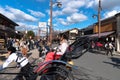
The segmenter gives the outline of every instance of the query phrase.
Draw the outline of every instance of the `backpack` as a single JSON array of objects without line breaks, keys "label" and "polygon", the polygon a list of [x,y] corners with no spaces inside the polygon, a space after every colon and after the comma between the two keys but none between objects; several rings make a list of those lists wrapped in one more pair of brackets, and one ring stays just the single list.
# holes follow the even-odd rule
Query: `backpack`
[{"label": "backpack", "polygon": [[[17,55],[16,63],[17,63],[17,67],[20,67],[20,64],[25,60],[27,59],[23,55],[22,53],[18,52],[16,54]],[[19,63],[18,60],[21,60]],[[22,61],[21,59],[23,59]],[[23,58],[24,58],[24,59]]]}]

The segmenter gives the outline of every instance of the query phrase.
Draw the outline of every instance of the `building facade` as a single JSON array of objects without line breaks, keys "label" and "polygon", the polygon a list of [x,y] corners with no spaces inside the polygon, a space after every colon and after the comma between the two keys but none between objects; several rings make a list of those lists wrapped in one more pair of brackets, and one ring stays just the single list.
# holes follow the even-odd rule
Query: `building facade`
[{"label": "building facade", "polygon": [[116,27],[117,25],[116,30],[116,41],[117,51],[120,52],[120,13],[119,13],[115,15],[116,19]]},{"label": "building facade", "polygon": [[0,44],[3,46],[4,43],[6,43],[7,38],[12,37],[12,38],[18,36],[20,35],[17,33],[16,33],[15,29],[16,28],[14,27],[19,25],[17,24],[2,14],[0,12]]},{"label": "building facade", "polygon": [[[103,38],[105,40],[103,41],[108,40],[114,42],[115,44],[116,51],[120,52],[120,13],[117,14],[111,17],[107,18],[103,20],[101,20],[100,33],[101,34],[98,34],[99,32],[98,33],[99,29],[98,22],[92,25],[90,29],[88,28],[90,27],[88,27],[84,29],[83,30],[84,34],[87,35],[92,38]],[[91,32],[90,34],[88,33]],[[100,35],[100,37],[98,36]]]},{"label": "building facade", "polygon": [[81,36],[81,33],[79,29],[75,28],[68,30],[63,32],[61,32],[65,34],[69,37],[68,38],[70,44],[74,42],[75,41],[77,37]]}]

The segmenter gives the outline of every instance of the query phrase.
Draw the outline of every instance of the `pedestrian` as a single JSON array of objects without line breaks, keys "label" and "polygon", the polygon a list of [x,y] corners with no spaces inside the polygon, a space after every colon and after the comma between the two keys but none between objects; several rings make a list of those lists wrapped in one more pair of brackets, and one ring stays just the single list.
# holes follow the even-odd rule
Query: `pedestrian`
[{"label": "pedestrian", "polygon": [[27,45],[24,43],[20,48],[20,50],[25,57],[29,57],[27,55],[28,49]]},{"label": "pedestrian", "polygon": [[111,42],[107,42],[105,45],[106,51],[106,55],[109,55],[109,53],[112,57],[113,55],[113,49],[114,47],[112,43]]},{"label": "pedestrian", "polygon": [[91,51],[93,51],[95,47],[95,43],[92,39],[91,44]]},{"label": "pedestrian", "polygon": [[2,70],[8,67],[9,64],[14,61],[15,62],[17,63],[17,67],[21,68],[20,73],[19,75],[18,73],[17,80],[24,80],[23,77],[23,75],[26,79],[27,80],[31,80],[29,79],[32,69],[31,65],[26,57],[22,56],[22,53],[18,52],[15,51],[17,50],[13,47],[9,47],[8,49],[8,53],[9,55],[7,59],[3,64],[4,65],[0,65],[0,70]]}]

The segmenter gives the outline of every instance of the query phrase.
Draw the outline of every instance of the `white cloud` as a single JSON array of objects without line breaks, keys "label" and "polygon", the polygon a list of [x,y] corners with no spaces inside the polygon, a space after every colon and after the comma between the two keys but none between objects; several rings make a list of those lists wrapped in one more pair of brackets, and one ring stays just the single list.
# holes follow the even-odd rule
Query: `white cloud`
[{"label": "white cloud", "polygon": [[83,0],[65,0],[61,1],[63,5],[62,9],[62,13],[65,15],[66,14],[67,15],[68,14],[72,14],[78,12],[79,12],[81,7],[85,6],[85,1]]},{"label": "white cloud", "polygon": [[[92,13],[88,11],[90,11],[91,10],[85,11],[87,9],[97,9],[93,11],[93,15],[94,14],[97,12],[98,2],[100,0],[57,0],[59,1],[63,4],[62,5],[61,9],[58,9],[55,5],[55,8],[53,5],[53,18],[55,18],[56,16],[57,19],[54,19],[53,20],[54,23],[55,21],[56,20],[58,19],[58,22],[57,21],[56,21],[57,23],[59,22],[60,23],[64,25],[68,25],[78,23],[82,21],[83,21],[87,20],[87,16],[89,15],[84,15],[83,13],[90,13],[92,16]],[[31,12],[31,15],[28,14],[18,9],[16,9],[8,6],[4,8],[0,7],[0,9],[1,13],[5,14],[7,17],[15,21],[20,22],[26,21],[31,22],[31,21],[33,22],[38,20],[38,19],[34,17],[46,17],[44,13],[38,11],[34,11],[29,9],[28,11]],[[120,11],[120,4],[119,6],[120,0],[101,0],[101,4],[102,8],[101,15],[102,15],[106,18],[114,15]],[[44,0],[35,0],[40,2],[42,1],[46,1]],[[47,10],[48,14],[50,14],[50,12],[51,11]],[[31,26],[26,24],[25,24],[27,26]],[[82,13],[80,13],[81,11]],[[102,14],[103,13],[105,14]]]},{"label": "white cloud", "polygon": [[94,5],[94,1],[93,0],[91,1],[86,1],[86,4],[87,8],[92,7]]},{"label": "white cloud", "polygon": [[79,8],[85,5],[85,4],[84,0],[71,0],[73,1],[69,1],[66,5],[66,7],[70,7],[74,9]]},{"label": "white cloud", "polygon": [[79,11],[78,9],[74,9],[70,7],[67,7],[63,9],[62,12],[67,15],[67,14],[71,14]]},{"label": "white cloud", "polygon": [[58,15],[62,15],[64,14],[60,11],[56,10],[57,11],[53,11],[53,17],[60,16]]},{"label": "white cloud", "polygon": [[13,8],[8,6],[4,7],[0,7],[0,12],[4,15],[18,24],[19,26],[16,27],[16,30],[24,31],[25,30],[29,30],[38,31],[38,26],[30,24],[26,24],[29,22],[37,22],[37,18],[34,17],[26,13],[25,13],[22,11],[18,9]]},{"label": "white cloud", "polygon": [[114,10],[104,13],[104,18],[107,18],[113,16],[118,13],[120,12],[120,11]]},{"label": "white cloud", "polygon": [[64,20],[66,19],[59,18],[58,21],[60,23],[63,25],[67,26],[68,25],[70,24],[66,21]]},{"label": "white cloud", "polygon": [[28,9],[28,10],[33,16],[40,17],[45,17],[45,14],[41,12],[37,11],[35,11]]},{"label": "white cloud", "polygon": [[12,20],[16,22],[17,20],[18,22],[25,21],[32,22],[37,21],[37,18],[34,17],[26,13],[25,13],[22,11],[18,9],[13,8],[8,6],[4,7],[6,8],[0,7],[1,14],[2,13],[3,14]]},{"label": "white cloud", "polygon": [[[83,0],[59,0],[62,4],[62,6],[58,12],[58,8],[57,11],[53,10],[53,17],[56,16],[65,15],[72,14],[78,12],[79,12],[79,8],[83,7],[85,5],[85,1]],[[49,12],[48,11],[50,10],[47,10],[48,14]],[[55,6],[54,5],[54,7],[55,7]]]},{"label": "white cloud", "polygon": [[18,21],[19,26],[16,27],[16,30],[23,31],[27,30],[27,31],[31,30],[36,31],[38,31],[38,26],[34,25],[30,25],[25,23],[19,22]]},{"label": "white cloud", "polygon": [[[53,10],[52,12],[52,16],[55,17],[62,15],[63,15],[63,12],[58,10]],[[46,11],[50,16],[50,10],[46,10]]]},{"label": "white cloud", "polygon": [[[103,11],[111,10],[115,9],[120,10],[120,4],[119,6],[120,0],[101,0],[101,6]],[[91,8],[97,10],[98,8],[98,6],[99,0],[84,0],[86,4],[85,3],[86,8]]]},{"label": "white cloud", "polygon": [[[101,6],[103,10],[111,10],[116,9],[116,8],[120,10],[120,4],[119,6],[120,0],[101,0]],[[86,2],[86,6],[88,7],[92,7],[93,9],[96,8],[97,9],[99,1],[100,0],[85,0]]]},{"label": "white cloud", "polygon": [[73,24],[78,23],[87,19],[87,16],[84,15],[80,13],[76,13],[72,14],[72,15],[67,17],[67,19],[65,19],[59,18],[58,21],[59,22],[63,25],[65,25],[65,26]]},{"label": "white cloud", "polygon": [[64,18],[67,17],[67,19],[62,19],[60,18],[56,21],[58,21],[63,25],[68,25],[82,21],[86,20],[88,18],[86,16],[80,13],[78,12],[80,12],[80,8],[84,6],[85,6],[85,1],[83,0],[60,0],[60,1],[62,4],[61,11],[53,11],[53,17],[58,17],[56,16],[60,17],[58,16],[64,16]]},{"label": "white cloud", "polygon": [[[87,16],[89,15],[84,15],[83,13],[87,14],[88,13],[92,15],[92,14],[96,14],[98,7],[99,0],[59,0],[62,4],[62,6],[60,10],[61,11],[55,11],[53,8],[53,17],[57,17],[58,21],[59,22],[63,25],[68,25],[78,23],[82,21],[83,21],[87,20]],[[112,16],[119,12],[120,10],[120,4],[119,6],[120,0],[109,0],[111,1],[105,0],[101,0],[101,8],[102,6],[101,16],[102,16],[106,17],[104,18]],[[87,12],[91,10],[85,11],[87,9],[93,9],[93,13],[89,12]]]},{"label": "white cloud", "polygon": [[5,9],[6,8],[0,7],[0,10],[2,14],[13,20],[15,20],[16,19],[14,15],[15,14],[13,14]]},{"label": "white cloud", "polygon": [[119,11],[120,9],[120,0],[109,0],[111,1],[106,0],[102,0],[101,3],[103,9],[108,10],[112,10],[116,8],[117,7],[119,7]]},{"label": "white cloud", "polygon": [[72,16],[67,17],[67,21],[70,23],[77,23],[83,21],[87,19],[87,16],[84,15],[79,13],[75,13],[71,15]]}]

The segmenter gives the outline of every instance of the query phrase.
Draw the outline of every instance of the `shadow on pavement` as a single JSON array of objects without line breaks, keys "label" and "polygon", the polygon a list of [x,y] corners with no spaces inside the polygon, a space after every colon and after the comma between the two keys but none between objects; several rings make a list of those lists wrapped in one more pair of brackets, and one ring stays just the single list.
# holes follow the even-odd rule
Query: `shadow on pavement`
[{"label": "shadow on pavement", "polygon": [[73,69],[72,72],[75,79],[76,80],[110,80],[105,78],[104,78],[100,76],[96,75],[93,74],[93,71],[90,70],[82,67],[78,67],[78,69]]},{"label": "shadow on pavement", "polygon": [[112,57],[110,59],[117,64],[120,64],[120,58]]},{"label": "shadow on pavement", "polygon": [[90,53],[99,54],[105,55],[105,51],[94,50],[90,49],[89,51]]},{"label": "shadow on pavement", "polygon": [[110,57],[110,58],[112,62],[103,62],[111,65],[113,65],[113,67],[115,67],[119,69],[120,69],[120,58],[114,57]]}]

